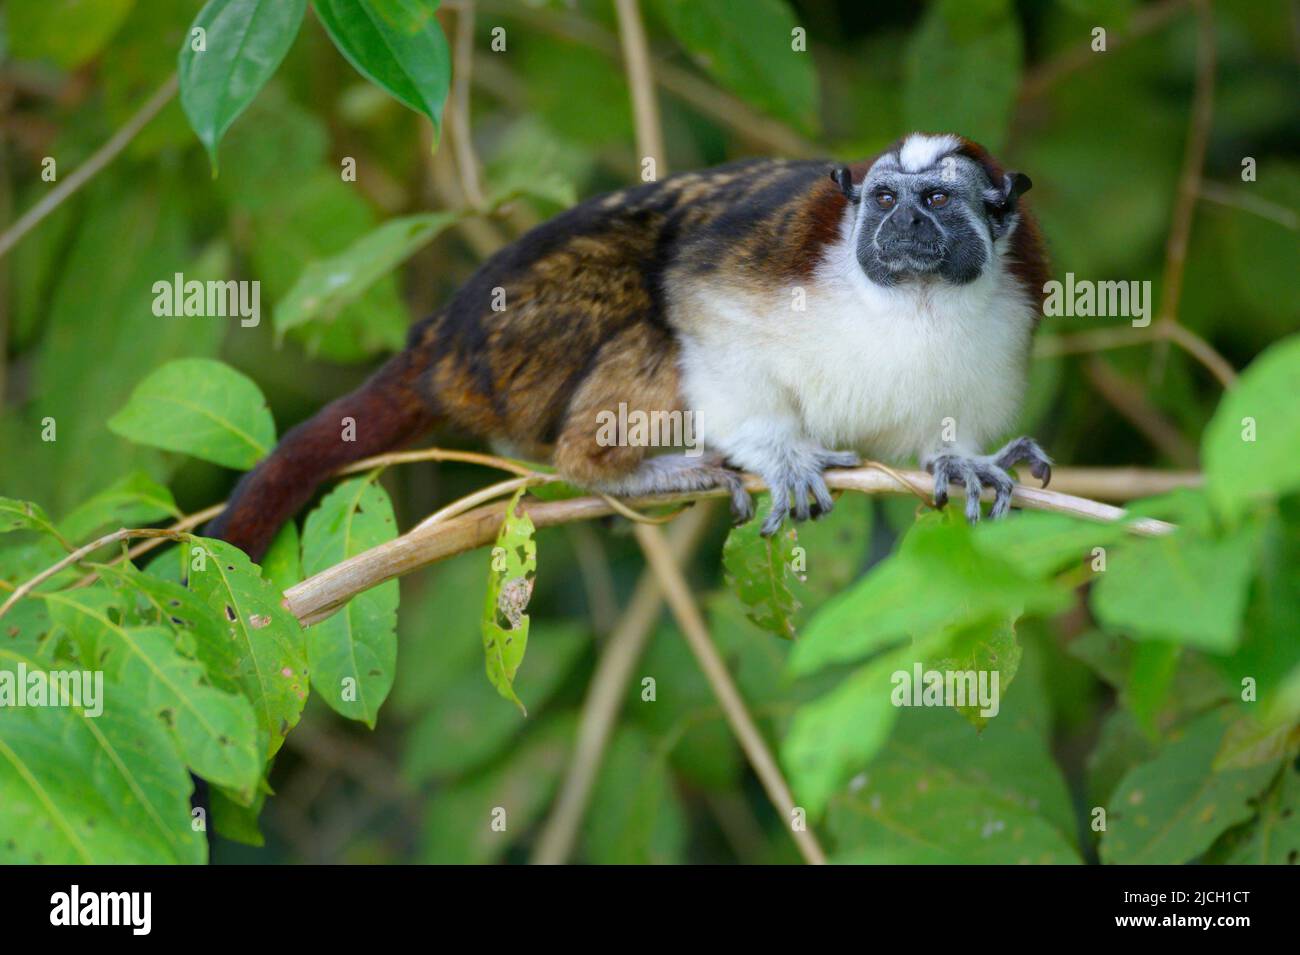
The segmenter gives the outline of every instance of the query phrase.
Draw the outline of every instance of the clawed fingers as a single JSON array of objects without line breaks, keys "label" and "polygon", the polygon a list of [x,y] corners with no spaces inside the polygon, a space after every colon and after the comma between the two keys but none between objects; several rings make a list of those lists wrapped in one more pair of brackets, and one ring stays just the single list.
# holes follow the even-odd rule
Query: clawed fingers
[{"label": "clawed fingers", "polygon": [[1031,474],[1045,487],[1049,484],[1051,477],[1052,460],[1031,437],[1020,437],[1010,442],[993,456],[997,466],[1005,470],[1013,468],[1020,462],[1027,462]]},{"label": "clawed fingers", "polygon": [[934,502],[937,507],[942,508],[948,503],[951,482],[955,480],[966,488],[965,515],[969,523],[977,523],[980,518],[980,503],[982,491],[986,488],[993,489],[995,497],[989,515],[992,520],[1006,515],[1010,508],[1014,482],[1003,469],[989,459],[944,455],[933,460],[926,466],[934,478]]}]

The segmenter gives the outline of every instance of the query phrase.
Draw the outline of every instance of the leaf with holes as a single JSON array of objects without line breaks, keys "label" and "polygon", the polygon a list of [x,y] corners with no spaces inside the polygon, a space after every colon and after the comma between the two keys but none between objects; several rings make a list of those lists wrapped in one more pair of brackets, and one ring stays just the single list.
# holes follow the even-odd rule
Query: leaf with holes
[{"label": "leaf with holes", "polygon": [[257,731],[252,709],[244,696],[226,692],[208,684],[202,664],[177,652],[172,635],[161,627],[127,627],[115,620],[121,609],[121,596],[101,587],[71,592],[55,592],[44,595],[54,621],[66,627],[81,646],[83,665],[103,670],[114,694],[104,705],[115,705],[119,695],[125,695],[144,706],[172,731],[186,763],[202,778],[250,794],[261,773],[262,761],[257,745]]},{"label": "leaf with holes", "polygon": [[525,611],[532,593],[537,565],[533,523],[527,515],[517,513],[517,507],[524,492],[521,488],[510,501],[491,557],[488,586],[482,621],[482,630],[488,678],[501,696],[514,702],[527,713],[513,688],[513,681],[525,652],[529,628],[529,618]]},{"label": "leaf with holes", "polygon": [[1230,707],[1220,707],[1177,729],[1155,759],[1129,771],[1111,797],[1107,811],[1107,826],[1099,848],[1103,862],[1114,864],[1181,864],[1194,860],[1231,827],[1252,818],[1257,798],[1277,773],[1278,759],[1271,759],[1249,767],[1216,771],[1212,768],[1227,733],[1240,713]]},{"label": "leaf with holes", "polygon": [[762,628],[786,639],[795,637],[795,615],[801,605],[791,589],[794,558],[793,549],[798,538],[794,527],[788,524],[769,538],[760,533],[762,520],[757,518],[731,530],[724,545],[722,557],[728,583],[746,606],[749,619]]},{"label": "leaf with holes", "polygon": [[[340,611],[312,626],[308,632],[308,652],[314,687],[332,709],[349,719],[361,720],[373,729],[379,708],[392,688],[397,654],[396,627],[399,583],[393,579],[354,596]],[[310,576],[397,536],[396,523],[389,497],[370,476],[347,480],[334,489],[306,519],[302,545],[304,572]]]},{"label": "leaf with holes", "polygon": [[304,634],[295,617],[281,604],[282,594],[260,575],[259,569],[243,552],[224,541],[194,536],[190,546],[201,548],[199,556],[192,553],[188,586],[219,614],[235,650],[235,671],[230,675],[252,702],[259,726],[269,738],[267,757],[278,751],[286,735],[299,720],[309,692],[307,657]]},{"label": "leaf with holes", "polygon": [[[118,693],[98,716],[90,717],[82,707],[29,706],[6,708],[0,722],[0,864],[201,864],[207,861],[207,845],[202,833],[193,831],[190,822],[191,779],[164,724],[129,694]],[[23,666],[28,680],[35,672],[48,672],[48,664],[0,645],[0,679],[17,676]]]}]

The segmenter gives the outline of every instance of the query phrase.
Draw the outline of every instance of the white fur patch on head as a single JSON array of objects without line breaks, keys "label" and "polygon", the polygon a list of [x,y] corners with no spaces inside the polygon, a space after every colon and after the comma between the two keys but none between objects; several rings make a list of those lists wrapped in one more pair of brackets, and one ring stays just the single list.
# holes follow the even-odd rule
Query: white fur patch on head
[{"label": "white fur patch on head", "polygon": [[899,163],[904,172],[917,172],[934,166],[943,157],[955,151],[962,145],[957,137],[946,134],[934,136],[920,133],[914,133],[906,138],[899,150]]}]

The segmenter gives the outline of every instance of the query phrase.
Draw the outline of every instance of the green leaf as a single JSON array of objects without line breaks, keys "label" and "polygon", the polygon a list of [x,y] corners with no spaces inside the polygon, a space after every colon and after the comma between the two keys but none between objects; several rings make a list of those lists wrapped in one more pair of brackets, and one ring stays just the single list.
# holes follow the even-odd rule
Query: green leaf
[{"label": "green leaf", "polygon": [[188,765],[199,775],[214,782],[250,793],[262,770],[253,711],[246,698],[208,685],[202,665],[177,653],[170,633],[159,627],[125,627],[112,618],[120,606],[120,597],[103,589],[44,594],[53,619],[67,628],[81,644],[83,663],[102,669],[118,690],[112,695],[129,694],[171,730]]},{"label": "green leaf", "polygon": [[906,534],[896,554],[881,562],[858,583],[831,601],[813,618],[791,656],[791,672],[806,674],[832,664],[856,660],[899,641],[902,637],[934,631],[958,621],[1056,610],[1070,602],[1069,594],[1051,584],[1022,576],[1014,567],[997,556],[981,552],[974,545],[970,528],[956,515],[926,515]]},{"label": "green leaf", "polygon": [[942,709],[909,709],[902,717],[879,757],[832,802],[827,825],[839,848],[835,859],[846,862],[926,864],[1056,864],[1081,862],[1073,837],[1074,821],[1064,780],[1053,762],[1044,736],[1023,705],[1010,700],[1004,713],[980,733],[955,715]]},{"label": "green leaf", "polygon": [[1300,720],[1300,640],[1295,639],[1300,630],[1300,498],[1293,496],[1280,500],[1277,512],[1265,524],[1241,645],[1231,657],[1214,661],[1235,688],[1242,688],[1247,680],[1257,689],[1262,721],[1274,726],[1291,725]]},{"label": "green leaf", "polygon": [[1135,646],[1129,671],[1124,686],[1124,699],[1141,726],[1153,739],[1159,734],[1158,716],[1169,698],[1183,654],[1183,648],[1176,644],[1163,641],[1143,641]]},{"label": "green leaf", "polygon": [[1090,565],[1095,547],[1107,547],[1115,541],[1125,539],[1130,533],[1121,522],[1104,523],[1084,520],[1058,513],[1026,511],[1016,515],[1014,520],[981,522],[974,530],[974,544],[980,551],[1000,557],[1026,577],[1043,579],[1071,566]]},{"label": "green leaf", "polygon": [[299,531],[295,522],[289,521],[277,533],[262,560],[261,567],[263,576],[282,592],[304,579],[301,556]]},{"label": "green leaf", "polygon": [[205,359],[183,359],[170,362],[153,372],[137,386],[126,406],[108,420],[111,431],[139,443],[177,451],[235,469],[247,470],[268,454],[275,441],[275,426],[261,391],[250,379],[221,362]]},{"label": "green leaf", "polygon": [[1100,851],[1103,862],[1114,864],[1179,864],[1190,862],[1208,849],[1223,832],[1254,815],[1253,802],[1277,772],[1276,760],[1248,768],[1215,772],[1212,767],[1225,735],[1238,714],[1232,707],[1219,707],[1175,732],[1155,759],[1129,771],[1110,800]]},{"label": "green leaf", "polygon": [[800,605],[791,589],[793,550],[798,536],[792,525],[769,537],[761,535],[761,517],[732,529],[724,544],[722,556],[727,582],[746,606],[749,619],[762,628],[787,639],[793,639],[795,635],[794,616]]},{"label": "green leaf", "polygon": [[[410,730],[403,768],[406,776],[420,785],[432,779],[460,775],[478,768],[498,754],[527,725],[517,710],[499,705],[494,689],[485,682],[476,659],[473,666],[462,670],[451,684],[437,694],[428,713]],[[571,623],[544,624],[539,622],[530,647],[528,670],[519,675],[520,690],[526,691],[535,710],[546,703],[572,669],[582,651],[590,646],[589,636],[583,629]],[[458,640],[461,632],[423,633],[425,640]]]},{"label": "green leaf", "polygon": [[1300,859],[1300,766],[1293,761],[1283,771],[1260,803],[1258,816],[1244,837],[1235,846],[1231,854],[1225,861],[1230,864],[1295,865]]},{"label": "green leaf", "polygon": [[1174,534],[1129,541],[1111,550],[1105,572],[1100,573],[1091,594],[1091,607],[1103,625],[1140,639],[1165,640],[1217,653],[1230,653],[1238,643],[1260,536],[1258,523],[1251,522],[1217,539],[1196,534],[1192,528],[1184,528]]},{"label": "green leaf", "polygon": [[800,23],[786,0],[712,0],[706,4],[691,0],[656,0],[654,5],[676,37],[700,66],[709,72],[717,81],[760,109],[810,132],[818,126],[818,91],[816,70],[810,51],[796,49],[794,30]]},{"label": "green leaf", "polygon": [[[392,687],[396,662],[398,582],[392,579],[355,596],[341,610],[309,628],[307,646],[314,687],[330,707],[347,718],[361,720],[373,729],[379,709]],[[335,488],[307,518],[302,544],[304,574],[310,576],[397,536],[397,527],[390,500],[371,475],[345,481]]]},{"label": "green leaf", "polygon": [[1004,145],[1020,79],[1022,47],[1019,25],[1007,0],[973,3],[966,0],[940,0],[928,6],[920,25],[907,43],[904,59],[903,127],[929,131],[959,131],[997,153]]},{"label": "green leaf", "polygon": [[169,490],[141,471],[133,471],[77,507],[60,522],[60,529],[70,540],[89,540],[94,533],[111,525],[115,529],[121,527],[138,527],[170,517],[178,518],[182,515]]},{"label": "green leaf", "polygon": [[804,608],[804,616],[822,602],[847,588],[864,570],[870,553],[873,521],[872,499],[868,495],[847,493],[840,496],[831,515],[799,526],[796,555],[802,560],[791,568],[798,571],[799,585],[795,587],[795,594],[807,596],[813,606]]},{"label": "green leaf", "polygon": [[[305,14],[307,0],[208,0],[193,22],[180,50],[178,72],[181,103],[194,131],[207,150],[215,173],[217,166],[217,146],[224,133],[269,80],[291,46]],[[194,50],[193,30],[205,30],[205,50]]]},{"label": "green leaf", "polygon": [[1294,399],[1296,382],[1300,379],[1300,335],[1293,335],[1269,347],[1250,364],[1235,387],[1226,392],[1204,434],[1202,446],[1207,492],[1214,505],[1229,517],[1239,516],[1258,498],[1279,495],[1300,488],[1300,411]]},{"label": "green leaf", "polygon": [[533,523],[527,515],[517,513],[517,507],[525,489],[520,489],[509,503],[492,555],[482,621],[482,634],[488,679],[501,696],[516,703],[522,711],[527,712],[513,689],[513,681],[526,650],[529,628],[529,618],[525,611],[532,593],[537,565]]},{"label": "green leaf", "polygon": [[66,544],[63,537],[40,505],[30,502],[0,497],[0,533],[31,530],[47,534]]},{"label": "green leaf", "polygon": [[[96,718],[75,707],[7,707],[0,716],[0,833],[0,864],[172,863],[203,864],[207,856],[206,840],[190,827],[191,780],[163,723],[127,696],[120,696]],[[17,674],[20,662],[30,674],[47,666],[0,645],[0,671]]]},{"label": "green leaf", "polygon": [[314,0],[315,10],[337,48],[358,71],[408,107],[429,117],[437,130],[440,126],[444,104],[450,87],[451,72],[450,51],[435,14],[437,3],[426,0]]},{"label": "green leaf", "polygon": [[[966,696],[967,704],[954,706],[975,727],[982,728],[997,716],[1001,697],[1009,688],[1019,668],[1022,652],[1016,633],[1015,617],[996,617],[983,621],[975,621],[960,628],[937,658],[926,662],[923,668],[944,673],[967,673],[997,675],[996,688],[990,681],[992,707],[986,707],[983,700]],[[963,694],[970,688],[963,685]],[[986,714],[988,708],[995,710]]]},{"label": "green leaf", "polygon": [[217,688],[234,693],[243,692],[237,675],[241,662],[239,648],[229,637],[224,619],[200,596],[180,583],[138,570],[129,564],[119,565],[95,565],[102,578],[122,589],[128,600],[128,613],[132,619],[144,624],[163,626],[172,631],[177,648],[196,657],[205,667],[208,680]]},{"label": "green leaf", "polygon": [[915,662],[926,658],[943,646],[943,637],[933,634],[914,646],[909,645],[884,653],[849,676],[834,689],[798,709],[781,749],[783,760],[791,772],[791,784],[797,799],[813,818],[820,815],[837,789],[871,760],[885,742],[901,710],[893,702],[896,672],[911,673]]},{"label": "green leaf", "polygon": [[248,846],[261,847],[266,843],[258,822],[267,794],[266,789],[259,789],[250,805],[244,805],[227,791],[219,787],[213,787],[210,791],[211,814],[215,830],[222,837]]},{"label": "green leaf", "polygon": [[21,59],[49,59],[64,69],[73,69],[82,65],[98,54],[112,38],[133,6],[133,0],[13,0],[7,0],[8,35],[14,57]]},{"label": "green leaf", "polygon": [[1213,764],[1214,771],[1247,768],[1267,763],[1275,764],[1297,749],[1297,745],[1300,741],[1300,726],[1282,726],[1276,727],[1261,723],[1252,716],[1246,716],[1233,723],[1225,734]]},{"label": "green leaf", "polygon": [[222,541],[194,536],[189,543],[207,551],[203,560],[192,556],[188,586],[218,613],[225,626],[227,638],[236,651],[232,661],[238,669],[228,674],[251,700],[259,726],[269,740],[266,756],[275,755],[291,728],[297,724],[309,692],[307,653],[302,628],[281,602],[282,594],[259,575],[259,569],[242,551]]},{"label": "green leaf", "polygon": [[380,278],[397,267],[448,226],[461,218],[459,213],[442,212],[420,214],[391,220],[357,240],[340,253],[309,263],[290,290],[274,307],[274,324],[278,335],[312,321],[329,322]]}]

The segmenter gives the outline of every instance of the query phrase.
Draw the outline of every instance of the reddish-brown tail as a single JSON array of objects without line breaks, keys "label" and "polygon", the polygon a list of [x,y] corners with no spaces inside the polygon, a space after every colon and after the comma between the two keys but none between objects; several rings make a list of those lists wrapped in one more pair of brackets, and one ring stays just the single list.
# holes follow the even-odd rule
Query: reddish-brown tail
[{"label": "reddish-brown tail", "polygon": [[416,346],[394,356],[357,390],[335,401],[285,434],[271,454],[240,480],[230,496],[226,509],[208,525],[205,533],[238,546],[254,560],[260,560],[279,528],[308,501],[325,477],[348,463],[402,446],[432,427],[435,421],[429,402],[420,392],[419,379],[428,364],[424,349]]}]

